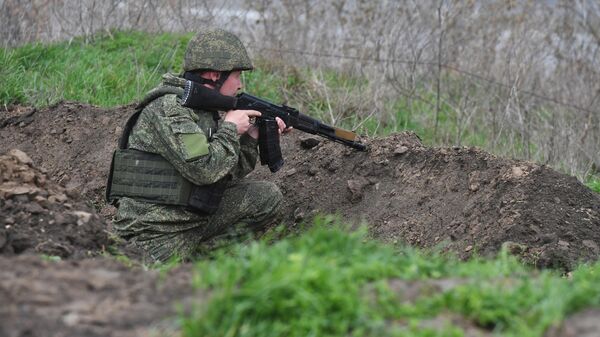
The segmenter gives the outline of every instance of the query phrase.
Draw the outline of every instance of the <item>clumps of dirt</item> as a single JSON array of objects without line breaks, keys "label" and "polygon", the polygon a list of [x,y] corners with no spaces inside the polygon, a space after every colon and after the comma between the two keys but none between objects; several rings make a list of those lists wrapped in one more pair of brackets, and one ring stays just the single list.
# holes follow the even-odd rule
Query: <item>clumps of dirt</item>
[{"label": "clumps of dirt", "polygon": [[[407,132],[384,138],[368,140],[369,152],[359,152],[334,143],[317,139],[320,144],[314,146],[315,140],[290,138],[283,146],[286,163],[283,169],[271,177],[281,188],[286,200],[284,212],[291,223],[303,222],[318,212],[341,214],[344,218],[367,222],[373,236],[388,242],[400,242],[422,247],[436,247],[464,258],[477,254],[488,256],[495,254],[503,247],[535,266],[573,269],[580,261],[596,261],[600,255],[600,196],[583,185],[576,178],[557,172],[546,166],[524,161],[499,158],[476,148],[461,147],[437,148],[424,146],[416,134]],[[269,174],[262,168],[257,176],[268,179]]]},{"label": "clumps of dirt", "polygon": [[64,258],[78,258],[96,255],[110,243],[106,221],[84,202],[75,190],[66,189],[48,178],[46,174],[35,168],[29,156],[20,150],[14,149],[7,154],[0,156],[0,254],[7,256],[28,253],[44,254]]},{"label": "clumps of dirt", "polygon": [[39,168],[46,171],[51,179],[71,190],[76,190],[87,200],[94,204],[103,216],[110,217],[114,210],[110,207],[104,207],[104,190],[112,153],[120,136],[126,119],[133,113],[134,105],[130,105],[112,109],[107,109],[74,102],[60,102],[47,108],[36,109],[28,107],[14,106],[10,110],[0,112],[0,153],[16,148],[29,154]]}]

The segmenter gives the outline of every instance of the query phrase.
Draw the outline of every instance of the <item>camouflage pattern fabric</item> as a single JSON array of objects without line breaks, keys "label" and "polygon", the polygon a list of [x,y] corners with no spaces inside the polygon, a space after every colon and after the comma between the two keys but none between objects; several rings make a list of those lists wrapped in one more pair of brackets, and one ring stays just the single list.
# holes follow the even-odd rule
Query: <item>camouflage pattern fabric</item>
[{"label": "camouflage pattern fabric", "polygon": [[[173,165],[187,179],[197,185],[211,184],[225,177],[231,180],[217,212],[211,215],[198,214],[181,207],[147,203],[127,198],[120,199],[119,207],[113,223],[115,234],[133,242],[148,252],[154,260],[164,261],[175,255],[186,258],[192,256],[206,245],[221,237],[237,237],[253,230],[259,230],[275,218],[279,211],[283,198],[277,186],[271,182],[245,181],[241,179],[254,169],[258,154],[257,141],[246,134],[238,137],[235,124],[227,122],[215,122],[212,112],[194,110],[180,106],[176,95],[168,94],[151,101],[143,110],[129,137],[129,148],[160,154]],[[173,75],[163,75],[163,86],[182,87],[186,81]]]},{"label": "camouflage pattern fabric", "polygon": [[253,66],[245,48],[239,38],[233,34],[224,30],[218,29],[200,31],[188,44],[184,57],[184,71],[189,71],[202,69],[206,70],[208,69],[218,71],[249,70],[253,70]]}]

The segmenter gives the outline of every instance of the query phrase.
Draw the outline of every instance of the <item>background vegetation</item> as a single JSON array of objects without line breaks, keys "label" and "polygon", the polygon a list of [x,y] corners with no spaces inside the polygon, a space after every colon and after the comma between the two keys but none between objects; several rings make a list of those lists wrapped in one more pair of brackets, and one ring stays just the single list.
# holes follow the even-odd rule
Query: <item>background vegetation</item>
[{"label": "background vegetation", "polygon": [[[190,32],[202,27],[217,26],[233,30],[241,36],[255,58],[260,55],[269,60],[285,60],[286,66],[313,70],[307,85],[314,90],[310,98],[319,100],[329,118],[335,121],[356,119],[356,125],[368,125],[367,130],[392,131],[404,126],[418,125],[431,135],[427,139],[437,145],[476,145],[496,154],[547,163],[582,179],[597,174],[600,164],[600,112],[597,108],[600,97],[600,2],[587,0],[523,1],[466,1],[432,0],[419,1],[309,0],[181,0],[175,1],[141,0],[124,1],[66,0],[36,0],[27,2],[8,0],[0,2],[0,39],[6,47],[36,41],[94,40],[100,31],[110,36],[112,29],[154,32]],[[327,71],[331,69],[357,79],[360,90],[329,86]]]},{"label": "background vegetation", "polygon": [[[113,31],[94,35],[92,39],[81,37],[67,41],[51,43],[32,43],[13,48],[0,49],[0,103],[6,108],[13,103],[39,106],[53,104],[63,99],[84,102],[107,107],[132,103],[141,99],[145,93],[160,82],[160,76],[167,72],[179,73],[186,44],[193,34],[128,32]],[[456,129],[460,121],[453,117],[452,106],[445,103],[440,105],[440,112],[435,129],[428,124],[428,119],[436,115],[436,108],[422,100],[413,100],[404,96],[396,96],[379,99],[372,82],[362,75],[321,68],[310,68],[291,65],[278,59],[257,58],[257,70],[244,75],[246,90],[252,93],[277,102],[285,102],[332,124],[352,129],[364,135],[381,136],[404,130],[413,130],[429,145],[453,145],[453,141],[439,140],[439,133],[446,133]],[[460,135],[464,145],[490,147],[490,131],[481,125],[472,130],[465,129]],[[496,145],[511,148],[518,144],[521,148],[528,147],[530,151],[537,151],[541,145],[532,141],[512,140],[500,134],[493,137]],[[598,176],[589,171],[574,172],[593,189],[600,191]],[[550,164],[560,170],[569,172],[561,160]],[[421,87],[420,96],[436,100],[428,90]],[[379,115],[395,121],[383,123]],[[363,111],[372,111],[367,116]]]}]

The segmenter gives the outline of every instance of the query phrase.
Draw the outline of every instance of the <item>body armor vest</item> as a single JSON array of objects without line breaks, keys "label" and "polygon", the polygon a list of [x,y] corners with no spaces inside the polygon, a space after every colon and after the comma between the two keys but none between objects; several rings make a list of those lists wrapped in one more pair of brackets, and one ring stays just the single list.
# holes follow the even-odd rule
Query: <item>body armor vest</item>
[{"label": "body armor vest", "polygon": [[211,214],[217,210],[228,181],[225,178],[213,184],[207,185],[196,185],[187,180],[176,170],[174,166],[161,156],[157,154],[128,148],[128,138],[142,111],[150,102],[166,94],[175,94],[181,97],[184,92],[182,88],[169,86],[163,86],[151,91],[137,107],[135,113],[128,119],[120,139],[118,149],[114,151],[107,184],[106,197],[108,202],[118,207],[119,198],[126,197],[145,202],[169,205],[183,206],[195,212]]}]

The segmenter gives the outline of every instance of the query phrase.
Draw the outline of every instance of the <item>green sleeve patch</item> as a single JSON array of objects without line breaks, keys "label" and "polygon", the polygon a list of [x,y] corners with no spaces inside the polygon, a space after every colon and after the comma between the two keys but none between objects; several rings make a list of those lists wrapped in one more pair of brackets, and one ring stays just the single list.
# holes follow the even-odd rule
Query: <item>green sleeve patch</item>
[{"label": "green sleeve patch", "polygon": [[181,140],[184,148],[185,154],[185,160],[188,161],[194,160],[209,153],[209,144],[207,140],[206,136],[200,133],[189,133],[187,134],[178,134]]}]

